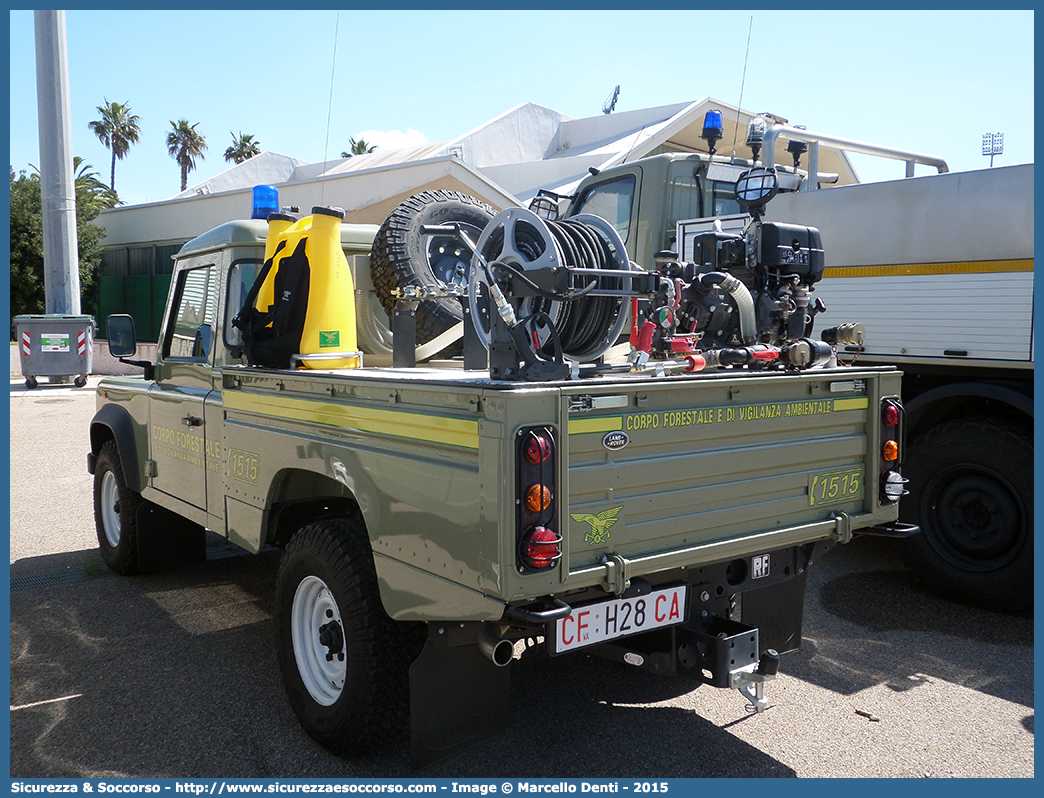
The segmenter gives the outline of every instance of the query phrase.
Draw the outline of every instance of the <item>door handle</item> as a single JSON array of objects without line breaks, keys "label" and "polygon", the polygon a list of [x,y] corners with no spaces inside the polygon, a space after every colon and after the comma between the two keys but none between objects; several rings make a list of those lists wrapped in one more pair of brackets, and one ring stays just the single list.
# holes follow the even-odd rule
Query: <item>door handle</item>
[{"label": "door handle", "polygon": [[191,416],[186,417],[182,418],[182,423],[186,426],[191,427],[200,426],[204,423],[202,419]]}]

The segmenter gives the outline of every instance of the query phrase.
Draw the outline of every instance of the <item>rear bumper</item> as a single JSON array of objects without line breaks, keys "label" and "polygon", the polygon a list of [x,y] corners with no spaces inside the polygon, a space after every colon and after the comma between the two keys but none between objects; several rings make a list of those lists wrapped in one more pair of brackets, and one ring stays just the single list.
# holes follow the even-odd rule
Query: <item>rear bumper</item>
[{"label": "rear bumper", "polygon": [[866,533],[873,529],[886,529],[897,524],[870,526],[876,520],[870,512],[851,515],[838,512],[828,520],[723,540],[712,541],[694,546],[630,558],[616,554],[605,557],[600,565],[570,570],[564,589],[574,589],[591,585],[600,585],[610,592],[621,593],[631,576],[645,576],[677,567],[699,567],[705,564],[725,561],[784,548],[822,541],[847,542],[857,533]]}]

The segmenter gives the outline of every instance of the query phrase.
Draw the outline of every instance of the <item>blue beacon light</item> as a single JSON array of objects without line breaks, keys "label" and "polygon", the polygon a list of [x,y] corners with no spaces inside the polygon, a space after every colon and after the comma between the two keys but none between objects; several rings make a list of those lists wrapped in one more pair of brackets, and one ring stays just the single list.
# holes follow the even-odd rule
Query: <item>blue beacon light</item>
[{"label": "blue beacon light", "polygon": [[257,185],[253,187],[253,205],[251,219],[267,219],[268,215],[272,213],[278,213],[280,210],[279,206],[278,191],[276,187],[272,185]]},{"label": "blue beacon light", "polygon": [[716,142],[722,138],[723,132],[722,113],[718,110],[711,110],[706,112],[701,136],[708,144],[710,155],[713,156],[716,150],[715,147]]}]

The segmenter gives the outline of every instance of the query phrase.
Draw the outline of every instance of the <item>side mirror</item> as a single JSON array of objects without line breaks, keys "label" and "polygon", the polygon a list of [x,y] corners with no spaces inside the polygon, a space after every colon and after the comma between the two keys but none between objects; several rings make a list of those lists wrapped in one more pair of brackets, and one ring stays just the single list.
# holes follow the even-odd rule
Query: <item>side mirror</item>
[{"label": "side mirror", "polygon": [[107,317],[106,324],[108,337],[109,351],[115,357],[126,357],[133,356],[136,352],[136,339],[133,318],[127,314],[114,314]]},{"label": "side mirror", "polygon": [[154,378],[155,366],[151,361],[133,360],[126,359],[136,353],[136,339],[133,318],[127,314],[114,314],[107,317],[106,323],[109,348],[110,353],[122,363],[142,367],[144,371],[144,379],[149,382]]}]

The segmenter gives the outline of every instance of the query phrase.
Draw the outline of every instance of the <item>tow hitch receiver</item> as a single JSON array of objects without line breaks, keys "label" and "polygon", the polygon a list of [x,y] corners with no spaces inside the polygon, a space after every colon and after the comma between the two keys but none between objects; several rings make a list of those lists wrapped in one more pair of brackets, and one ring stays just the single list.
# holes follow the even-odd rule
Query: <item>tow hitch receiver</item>
[{"label": "tow hitch receiver", "polygon": [[764,711],[772,705],[764,694],[764,683],[777,677],[780,657],[774,649],[767,649],[763,653],[757,665],[746,667],[729,673],[729,686],[739,691],[751,700],[747,710],[755,713]]},{"label": "tow hitch receiver", "polygon": [[760,712],[769,707],[770,703],[764,694],[764,683],[775,678],[779,671],[780,656],[773,648],[765,649],[759,657],[759,632],[757,628],[732,620],[712,616],[703,630],[685,630],[684,635],[689,638],[679,647],[679,663],[701,681],[716,687],[737,689],[750,700],[749,711]]}]

